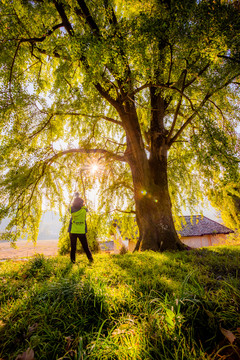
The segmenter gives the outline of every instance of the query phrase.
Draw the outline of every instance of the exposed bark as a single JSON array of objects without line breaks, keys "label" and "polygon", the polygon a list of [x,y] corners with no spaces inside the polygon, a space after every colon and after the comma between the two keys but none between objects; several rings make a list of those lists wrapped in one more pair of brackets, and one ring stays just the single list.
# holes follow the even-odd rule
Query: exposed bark
[{"label": "exposed bark", "polygon": [[[161,180],[157,186],[151,177],[151,184],[148,188],[136,193],[135,196],[137,219],[140,234],[141,244],[138,244],[141,250],[152,250],[156,251],[173,250],[179,250],[184,248],[184,246],[179,239],[175,229],[172,216],[171,203],[168,188],[166,183],[167,175],[167,170],[166,163],[165,161],[158,165],[159,173],[161,172]],[[150,182],[148,177],[147,182]]]},{"label": "exposed bark", "polygon": [[149,161],[149,171],[144,173],[144,179],[139,181],[137,168],[133,167],[132,172],[133,176],[134,190],[136,209],[136,215],[140,236],[140,240],[136,247],[142,250],[152,250],[156,251],[173,250],[177,250],[184,249],[184,245],[180,241],[175,229],[172,214],[171,203],[167,181],[167,151],[166,148],[162,150],[160,160],[154,162],[154,164]]},{"label": "exposed bark", "polygon": [[136,217],[140,235],[137,245],[135,250],[151,250],[155,251],[174,250],[179,250],[185,248],[179,239],[174,226],[171,207],[171,202],[168,189],[167,174],[167,155],[168,147],[166,144],[167,133],[164,128],[163,124],[164,110],[165,104],[163,99],[152,91],[153,104],[151,135],[152,139],[151,144],[151,154],[149,159],[147,156],[143,144],[137,116],[134,104],[129,103],[125,108],[126,112],[121,116],[126,131],[127,139],[127,148],[126,157],[131,169],[134,189],[134,193],[136,208]]}]

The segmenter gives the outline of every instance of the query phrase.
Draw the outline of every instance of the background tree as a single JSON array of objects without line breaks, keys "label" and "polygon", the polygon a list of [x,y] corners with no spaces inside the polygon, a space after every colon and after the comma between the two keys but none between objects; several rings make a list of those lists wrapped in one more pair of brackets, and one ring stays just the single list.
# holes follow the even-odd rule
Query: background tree
[{"label": "background tree", "polygon": [[[224,141],[217,134],[223,134],[233,123],[232,119],[219,123],[217,115],[224,101],[236,96],[231,85],[240,75],[240,67],[228,59],[238,58],[240,21],[238,9],[229,2],[215,1],[196,1],[152,0],[144,3],[140,1],[30,0],[1,3],[1,83],[2,87],[1,114],[1,174],[0,189],[2,194],[1,217],[9,215],[12,219],[8,228],[10,238],[16,237],[25,229],[35,239],[41,214],[42,201],[47,199],[52,207],[56,201],[62,206],[67,190],[71,193],[77,169],[87,162],[90,170],[92,161],[99,162],[101,179],[88,176],[85,187],[92,187],[97,180],[102,187],[104,206],[109,207],[106,200],[110,199],[112,207],[124,207],[128,211],[135,211],[140,235],[139,247],[150,250],[183,249],[174,227],[170,195],[177,205],[187,194],[190,204],[201,192],[197,181],[199,173],[199,143],[209,148],[214,141]],[[234,150],[229,142],[228,155],[231,161],[222,165],[226,168],[236,162]],[[217,152],[208,167],[214,168],[219,160]],[[125,206],[134,202],[134,210]],[[109,193],[115,194],[116,204]],[[93,156],[92,160],[86,160],[86,156]]]},{"label": "background tree", "polygon": [[[234,229],[239,233],[240,227],[240,175],[238,166],[232,166],[228,172],[220,171],[217,176],[216,172],[212,179],[212,184],[207,189],[207,193],[212,205],[219,209],[221,213],[221,216],[226,225]],[[239,139],[237,138],[235,142],[239,155]]]},{"label": "background tree", "polygon": [[[192,147],[197,154],[196,161],[201,175],[199,179],[202,188],[213,206],[220,211],[222,219],[224,220],[225,224],[233,229],[240,229],[240,193],[239,178],[240,174],[239,169],[240,150],[239,125],[239,114],[238,99],[233,95],[239,92],[239,84],[234,82],[231,86],[231,97],[227,96],[221,100],[221,108],[218,108],[218,113],[214,115],[214,120],[203,122],[203,126],[199,129],[202,135],[196,134],[192,137]],[[217,122],[220,126],[216,126]]]}]

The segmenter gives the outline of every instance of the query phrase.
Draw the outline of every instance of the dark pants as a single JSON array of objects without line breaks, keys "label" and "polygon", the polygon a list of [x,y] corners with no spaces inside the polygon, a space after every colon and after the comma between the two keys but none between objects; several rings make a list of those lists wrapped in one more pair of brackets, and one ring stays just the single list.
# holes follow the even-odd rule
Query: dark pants
[{"label": "dark pants", "polygon": [[91,252],[89,248],[86,236],[86,234],[74,234],[70,233],[71,247],[70,257],[72,262],[75,262],[76,256],[76,249],[77,239],[78,237],[86,254],[89,260],[89,261],[93,261],[92,253]]}]

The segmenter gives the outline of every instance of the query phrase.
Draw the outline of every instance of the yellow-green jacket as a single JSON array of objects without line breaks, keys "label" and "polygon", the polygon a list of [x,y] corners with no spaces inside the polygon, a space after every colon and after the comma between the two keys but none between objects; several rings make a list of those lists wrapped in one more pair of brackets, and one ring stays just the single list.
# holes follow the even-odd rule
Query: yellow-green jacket
[{"label": "yellow-green jacket", "polygon": [[71,228],[70,233],[77,234],[85,234],[86,232],[86,212],[87,210],[85,206],[83,206],[80,210],[71,213],[72,219],[72,224]]}]

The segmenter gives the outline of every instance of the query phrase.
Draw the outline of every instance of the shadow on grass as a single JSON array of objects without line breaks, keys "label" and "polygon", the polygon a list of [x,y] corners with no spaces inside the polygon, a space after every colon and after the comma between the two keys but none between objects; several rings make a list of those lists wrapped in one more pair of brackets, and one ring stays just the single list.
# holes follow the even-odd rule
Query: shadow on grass
[{"label": "shadow on grass", "polygon": [[15,358],[29,347],[33,349],[38,360],[43,359],[102,359],[164,359],[169,360],[184,359],[189,360],[210,359],[209,354],[217,351],[219,344],[224,338],[219,325],[234,332],[239,325],[240,283],[238,273],[240,254],[240,248],[216,248],[186,251],[179,253],[158,253],[150,252],[119,255],[96,255],[93,267],[86,266],[87,261],[84,256],[80,256],[78,264],[72,265],[67,258],[56,258],[49,260],[39,258],[20,266],[1,272],[2,285],[0,335],[0,356],[6,360]]},{"label": "shadow on grass", "polygon": [[[38,359],[55,359],[59,353],[65,354],[67,346],[66,339],[78,339],[93,329],[98,329],[107,316],[107,306],[105,302],[105,293],[94,287],[90,278],[85,276],[85,267],[72,266],[68,264],[58,272],[58,278],[54,279],[52,278],[40,283],[34,281],[28,289],[25,296],[12,302],[10,310],[6,302],[2,309],[2,316],[5,320],[0,329],[0,348],[3,349],[1,355],[6,359],[14,359],[16,355],[23,352],[29,347],[33,348],[35,353],[39,353]],[[42,281],[42,275],[38,274]]]}]

